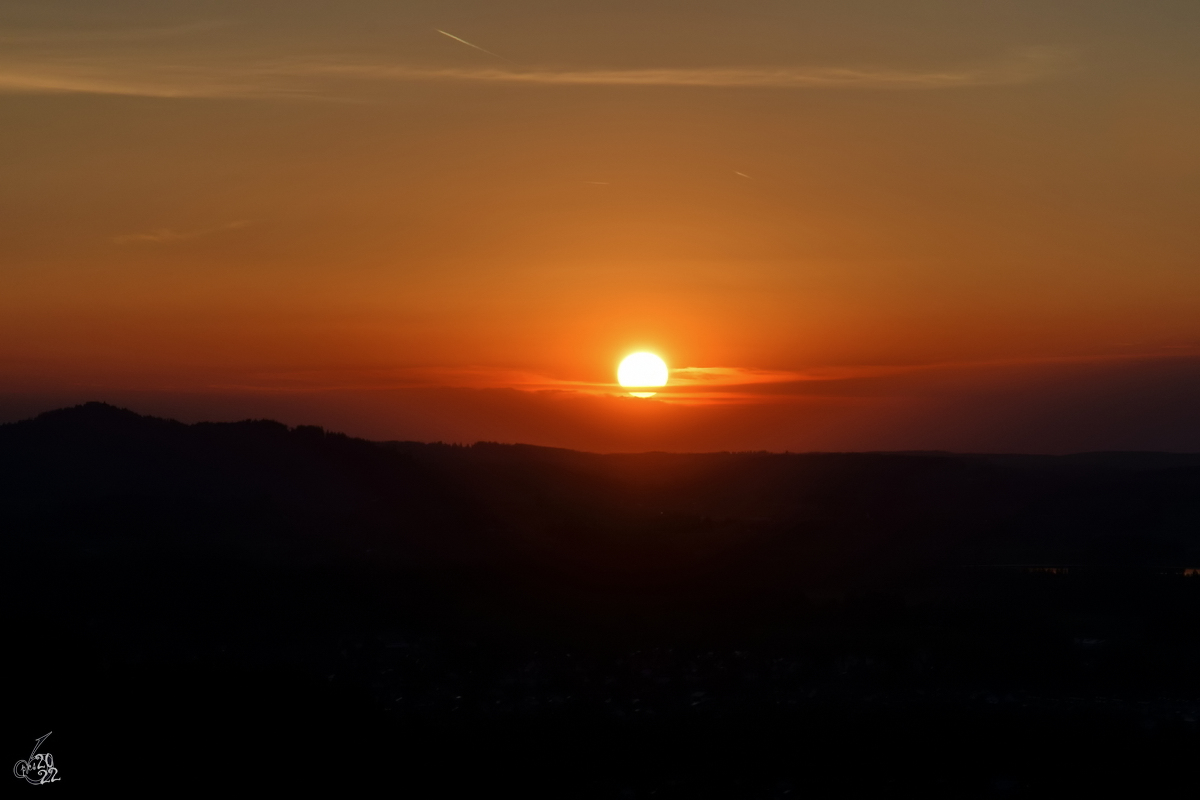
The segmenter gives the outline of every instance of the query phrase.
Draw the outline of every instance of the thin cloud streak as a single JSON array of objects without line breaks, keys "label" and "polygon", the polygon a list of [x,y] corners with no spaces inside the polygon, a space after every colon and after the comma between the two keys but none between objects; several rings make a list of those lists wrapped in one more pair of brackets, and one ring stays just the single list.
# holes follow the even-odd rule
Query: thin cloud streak
[{"label": "thin cloud streak", "polygon": [[375,83],[444,82],[546,86],[814,89],[928,90],[1024,84],[1044,80],[1063,72],[1071,59],[1064,51],[1045,49],[1025,52],[989,67],[927,71],[817,67],[732,67],[625,69],[475,68],[439,68],[333,59],[281,60],[221,64],[160,64],[124,56],[61,59],[45,56],[0,61],[0,93],[88,93],[172,98],[273,97],[319,97],[347,93],[347,86],[330,86],[330,82],[353,81]]},{"label": "thin cloud streak", "polygon": [[186,69],[162,72],[154,68],[143,70],[122,70],[90,65],[54,65],[48,66],[13,67],[0,66],[0,94],[88,94],[172,99],[183,98],[226,98],[280,96],[291,93],[283,85],[266,80],[251,80],[235,74],[214,74],[199,70]]},{"label": "thin cloud streak", "polygon": [[150,244],[159,244],[193,240],[216,233],[227,231],[239,230],[247,227],[250,223],[246,221],[237,221],[216,227],[186,231],[177,231],[170,229],[159,229],[148,233],[128,234],[115,236],[110,240],[116,244],[133,244],[137,243]]},{"label": "thin cloud streak", "polygon": [[[1200,355],[1200,345],[1156,349],[1134,354],[1052,357],[898,365],[873,365],[830,367],[802,371],[754,369],[733,367],[688,367],[672,369],[668,385],[656,391],[655,402],[686,404],[772,404],[796,402],[817,397],[863,403],[888,395],[886,380],[936,372],[948,374],[1010,369],[1079,365],[1113,365],[1172,361]],[[381,391],[404,389],[512,390],[522,392],[611,397],[627,397],[630,391],[616,383],[562,379],[532,372],[498,367],[436,367],[432,366],[337,372],[319,371],[262,374],[247,382],[214,385],[206,388],[261,393],[316,393],[332,391]]]},{"label": "thin cloud streak", "polygon": [[230,27],[235,23],[224,20],[212,20],[170,26],[116,29],[37,30],[11,31],[0,33],[0,44],[24,46],[44,46],[75,45],[79,43],[117,43],[147,41],[185,37]]},{"label": "thin cloud streak", "polygon": [[917,71],[874,69],[783,67],[779,68],[727,67],[682,69],[677,68],[586,70],[469,68],[420,68],[401,66],[326,63],[307,66],[314,74],[344,75],[381,80],[437,80],[540,85],[704,87],[711,88],[846,88],[929,89],[1029,83],[1061,72],[1063,55],[1055,51],[1032,51],[994,67],[937,71]]}]

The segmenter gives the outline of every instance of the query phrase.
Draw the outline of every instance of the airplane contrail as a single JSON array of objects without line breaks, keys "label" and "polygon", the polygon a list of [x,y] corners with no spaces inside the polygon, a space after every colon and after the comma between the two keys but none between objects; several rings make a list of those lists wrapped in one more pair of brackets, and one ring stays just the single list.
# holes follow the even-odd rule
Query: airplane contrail
[{"label": "airplane contrail", "polygon": [[746,174],[741,172],[735,171],[735,174],[745,178],[750,178],[750,176]]},{"label": "airplane contrail", "polygon": [[457,41],[494,57],[508,60],[500,56],[454,35],[439,29],[434,29],[439,33]]}]

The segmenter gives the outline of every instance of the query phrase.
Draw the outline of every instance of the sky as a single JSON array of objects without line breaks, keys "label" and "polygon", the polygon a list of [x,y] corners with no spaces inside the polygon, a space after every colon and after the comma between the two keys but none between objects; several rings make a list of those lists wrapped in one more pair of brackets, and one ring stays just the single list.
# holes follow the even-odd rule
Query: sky
[{"label": "sky", "polygon": [[[940,2],[936,0],[539,2],[467,1],[0,0],[0,422],[92,399],[189,421],[268,417],[378,439],[520,442],[592,450],[948,450],[981,452],[1200,451],[1200,4],[1193,0]],[[667,360],[672,380],[652,398],[630,398],[615,382],[622,357],[644,349]]]}]

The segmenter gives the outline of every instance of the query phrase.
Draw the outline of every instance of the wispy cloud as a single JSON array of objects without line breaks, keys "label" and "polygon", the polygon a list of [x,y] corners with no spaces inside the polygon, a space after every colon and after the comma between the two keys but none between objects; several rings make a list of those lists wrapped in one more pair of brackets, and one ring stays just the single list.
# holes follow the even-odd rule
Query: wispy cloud
[{"label": "wispy cloud", "polygon": [[[775,370],[734,367],[684,367],[671,370],[669,383],[656,391],[652,402],[683,405],[776,405],[819,400],[858,403],[909,397],[917,386],[962,383],[984,386],[989,376],[1056,372],[1063,366],[1105,368],[1154,363],[1193,363],[1200,354],[1200,344],[1159,345],[1134,353],[1086,355],[890,365],[846,365],[797,370]],[[513,391],[557,396],[628,399],[629,391],[612,381],[567,379],[528,370],[486,366],[443,367],[427,366],[398,368],[329,370],[263,373],[238,382],[209,385],[207,389],[270,394],[412,390]]]},{"label": "wispy cloud", "polygon": [[210,20],[169,26],[116,28],[60,29],[43,29],[12,30],[0,32],[0,44],[24,46],[47,46],[76,45],[80,43],[117,43],[150,41],[185,37],[229,27],[232,23],[220,20]]},{"label": "wispy cloud", "polygon": [[234,221],[220,226],[182,231],[164,228],[149,232],[114,236],[111,241],[116,244],[162,244],[193,240],[212,234],[227,231],[239,230],[247,227],[250,223],[246,221]]},{"label": "wispy cloud", "polygon": [[336,96],[353,90],[346,83],[448,82],[539,86],[682,87],[713,88],[930,90],[1032,83],[1062,73],[1070,63],[1070,55],[1062,50],[1041,49],[1022,52],[990,65],[937,70],[830,67],[730,67],[614,69],[434,67],[397,64],[393,62],[327,58],[209,63],[204,61],[161,63],[127,56],[63,57],[37,56],[0,58],[0,92],[65,92],[170,97]]},{"label": "wispy cloud", "polygon": [[850,88],[929,89],[1025,83],[1043,79],[1062,71],[1068,59],[1062,50],[1038,49],[1021,52],[996,64],[985,67],[938,70],[911,70],[876,68],[802,67],[717,67],[695,68],[606,69],[428,68],[398,65],[330,62],[296,65],[297,70],[316,74],[352,76],[366,79],[389,80],[463,81],[489,83],[583,86],[654,86],[732,88]]},{"label": "wispy cloud", "polygon": [[85,94],[163,98],[213,98],[279,96],[295,93],[288,90],[288,83],[268,74],[258,75],[185,66],[164,65],[142,68],[119,61],[99,59],[89,60],[65,59],[60,61],[11,64],[0,63],[0,94]]},{"label": "wispy cloud", "polygon": [[[351,370],[343,373],[315,372],[274,373],[260,376],[259,382],[227,388],[252,389],[259,391],[295,391],[421,389],[503,389],[527,392],[551,392],[611,397],[628,395],[629,391],[612,380],[605,381],[566,379],[531,371],[487,366],[443,367],[430,366],[371,370]],[[774,402],[800,392],[793,388],[805,383],[830,382],[911,372],[924,367],[853,367],[803,371],[766,370],[731,367],[685,367],[671,370],[669,384],[656,392],[660,401],[689,403]]]},{"label": "wispy cloud", "polygon": [[852,365],[823,367],[799,371],[749,369],[733,367],[691,367],[672,370],[669,384],[660,396],[661,400],[686,403],[779,403],[815,395],[849,398],[875,395],[893,385],[893,380],[923,374],[938,374],[942,376],[995,373],[1010,370],[1054,368],[1072,366],[1080,367],[1159,362],[1200,356],[1200,344],[1190,343],[1181,345],[1161,344],[1133,351],[1101,354],[1028,357],[971,361],[936,362],[889,365]]}]

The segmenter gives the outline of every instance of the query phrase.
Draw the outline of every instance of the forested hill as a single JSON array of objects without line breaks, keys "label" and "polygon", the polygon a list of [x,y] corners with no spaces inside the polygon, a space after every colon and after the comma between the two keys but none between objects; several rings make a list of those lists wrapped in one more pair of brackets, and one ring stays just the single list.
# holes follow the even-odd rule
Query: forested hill
[{"label": "forested hill", "polygon": [[[50,729],[63,778],[99,787],[135,741],[140,779],[225,787],[230,782],[399,788],[415,796],[477,796],[501,786],[549,797],[688,797],[883,796],[900,784],[940,787],[931,796],[986,796],[992,787],[1041,786],[1045,797],[1076,793],[1081,784],[1144,790],[1148,776],[1174,776],[1195,750],[1200,666],[1200,565],[1200,456],[1142,453],[1058,457],[924,453],[802,454],[745,453],[600,455],[520,445],[380,443],[266,421],[186,425],[95,403],[0,427],[0,594],[5,628],[19,645],[7,675],[19,691],[6,706],[15,754]],[[344,771],[344,752],[381,769]],[[1080,759],[1064,760],[1063,741],[1079,744]],[[228,754],[244,736],[253,758]],[[875,770],[855,768],[871,752]]]},{"label": "forested hill", "polygon": [[886,583],[922,569],[958,565],[1108,565],[1182,568],[1200,566],[1200,454],[1116,453],[1058,457],[929,453],[790,454],[752,453],[601,455],[522,445],[375,443],[305,426],[292,428],[270,421],[184,425],[92,402],[0,427],[0,501],[9,534],[52,536],[97,547],[132,541],[145,548],[224,548],[266,559],[344,558],[408,568],[533,569],[598,582],[668,583],[698,578],[834,592]]}]

